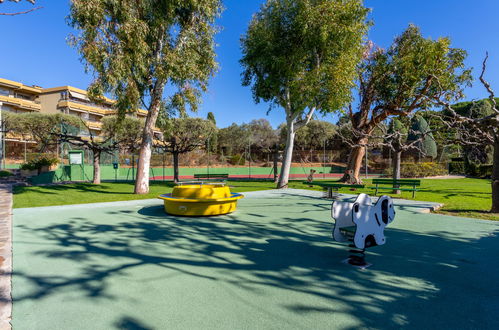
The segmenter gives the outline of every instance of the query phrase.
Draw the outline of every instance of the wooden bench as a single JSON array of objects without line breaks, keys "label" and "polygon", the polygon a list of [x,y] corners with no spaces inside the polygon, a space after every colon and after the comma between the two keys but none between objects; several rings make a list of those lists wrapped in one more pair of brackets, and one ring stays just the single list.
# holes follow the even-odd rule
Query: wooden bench
[{"label": "wooden bench", "polygon": [[194,174],[194,179],[201,180],[228,180],[229,178],[229,174],[223,174],[211,173],[207,173],[205,174]]},{"label": "wooden bench", "polygon": [[360,189],[365,187],[365,185],[354,184],[336,183],[330,183],[312,182],[304,181],[303,184],[319,186],[327,189],[327,193],[326,197],[329,198],[335,198],[339,196],[337,195],[333,196],[333,191],[337,192],[340,188],[345,188]]},{"label": "wooden bench", "polygon": [[[396,180],[392,179],[373,179],[371,183],[377,186],[370,188],[375,190],[375,194],[376,196],[379,190],[393,190],[408,191],[412,191],[412,198],[415,198],[415,194],[418,189],[416,188],[421,185],[421,180],[407,179],[400,179]],[[410,186],[413,188],[399,188],[402,186]],[[381,187],[378,185],[388,185],[391,187]]]}]

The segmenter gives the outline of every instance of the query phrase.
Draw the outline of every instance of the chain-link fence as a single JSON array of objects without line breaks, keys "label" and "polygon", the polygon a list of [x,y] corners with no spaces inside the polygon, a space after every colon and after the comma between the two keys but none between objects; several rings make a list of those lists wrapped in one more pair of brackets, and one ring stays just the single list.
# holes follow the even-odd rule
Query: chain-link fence
[{"label": "chain-link fence", "polygon": [[[282,149],[254,150],[249,147],[239,152],[229,152],[221,148],[212,151],[207,148],[199,148],[190,152],[179,154],[179,175],[181,180],[188,180],[193,178],[194,174],[228,174],[231,178],[240,179],[263,179],[274,180],[275,168],[279,174],[284,151]],[[93,154],[91,150],[66,143],[46,148],[43,153],[39,153],[35,145],[30,143],[6,141],[4,168],[18,168],[22,164],[42,155],[59,158],[59,171],[54,180],[65,181],[91,180],[93,176]],[[290,175],[290,179],[305,179],[314,170],[314,179],[328,179],[341,177],[345,171],[348,160],[349,150],[332,150],[325,146],[320,150],[309,150],[295,149],[293,154]],[[116,151],[100,154],[100,160],[101,180],[106,181],[134,181],[137,173],[138,152]],[[150,164],[150,180],[165,181],[172,180],[174,175],[173,166],[173,155],[160,148],[153,148]],[[362,177],[383,174],[389,172],[392,156],[389,150],[369,149],[361,167]],[[68,155],[70,150],[84,150],[83,164],[77,166],[70,164]],[[412,162],[411,156],[407,155],[406,159]]]}]

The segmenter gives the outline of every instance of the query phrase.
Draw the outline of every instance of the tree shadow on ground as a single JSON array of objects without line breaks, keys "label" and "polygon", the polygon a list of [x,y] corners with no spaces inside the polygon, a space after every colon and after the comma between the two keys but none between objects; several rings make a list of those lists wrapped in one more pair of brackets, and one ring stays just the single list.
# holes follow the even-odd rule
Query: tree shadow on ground
[{"label": "tree shadow on ground", "polygon": [[[146,207],[139,210],[138,215],[118,210],[106,212],[117,220],[111,223],[100,223],[93,220],[72,219],[67,222],[34,228],[26,224],[18,227],[56,245],[57,249],[40,247],[33,251],[34,258],[63,259],[78,262],[81,269],[78,275],[63,275],[40,276],[35,272],[17,271],[14,275],[29,281],[34,288],[29,294],[15,297],[15,301],[34,300],[57,294],[59,290],[70,287],[96,299],[120,299],[108,287],[115,276],[120,276],[127,270],[149,265],[154,265],[186,275],[225,283],[253,293],[263,289],[278,288],[296,294],[320,299],[286,300],[275,301],[284,311],[309,316],[317,314],[337,315],[348,314],[357,324],[350,328],[430,328],[497,327],[499,323],[492,313],[486,314],[485,310],[499,307],[499,298],[490,293],[499,291],[497,277],[499,259],[486,257],[499,255],[498,233],[497,228],[487,236],[471,239],[457,235],[456,230],[421,233],[397,229],[387,230],[388,243],[369,252],[368,260],[376,265],[363,271],[341,263],[348,253],[345,246],[333,243],[330,237],[331,227],[329,216],[312,204],[304,204],[302,213],[287,217],[277,216],[270,207],[276,201],[269,201],[258,206],[248,206],[248,214],[238,213],[218,218],[184,218],[165,215],[161,206]],[[127,319],[118,328],[136,324],[141,327],[143,320]],[[324,219],[317,220],[315,210],[324,213]],[[97,266],[94,260],[103,260]],[[255,218],[251,213],[261,214]]]}]

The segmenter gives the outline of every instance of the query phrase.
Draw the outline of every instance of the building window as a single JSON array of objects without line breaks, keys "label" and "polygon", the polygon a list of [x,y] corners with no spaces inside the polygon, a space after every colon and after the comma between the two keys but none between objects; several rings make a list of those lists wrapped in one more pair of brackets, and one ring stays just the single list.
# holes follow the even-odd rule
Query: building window
[{"label": "building window", "polygon": [[10,95],[10,91],[9,90],[4,88],[0,88],[0,95],[4,96],[8,96]]},{"label": "building window", "polygon": [[32,100],[32,96],[30,95],[18,93],[15,93],[15,97],[20,99],[27,100]]}]

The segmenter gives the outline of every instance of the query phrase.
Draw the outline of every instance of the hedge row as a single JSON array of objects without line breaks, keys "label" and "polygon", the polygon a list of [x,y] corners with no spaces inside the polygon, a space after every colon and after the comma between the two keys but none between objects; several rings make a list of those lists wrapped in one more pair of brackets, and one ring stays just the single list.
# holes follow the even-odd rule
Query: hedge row
[{"label": "hedge row", "polygon": [[[446,175],[449,173],[445,165],[439,163],[429,162],[423,162],[419,163],[401,163],[401,178],[416,178]],[[391,177],[393,174],[393,168],[389,168],[385,170],[385,174]]]}]

